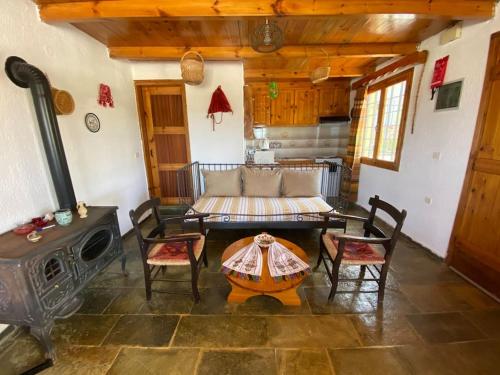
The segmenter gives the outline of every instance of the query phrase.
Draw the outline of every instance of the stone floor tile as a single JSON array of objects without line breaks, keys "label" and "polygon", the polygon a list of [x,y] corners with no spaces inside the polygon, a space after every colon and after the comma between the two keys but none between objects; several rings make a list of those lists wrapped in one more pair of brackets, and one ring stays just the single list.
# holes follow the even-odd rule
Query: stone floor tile
[{"label": "stone floor tile", "polygon": [[77,314],[67,319],[57,320],[51,335],[56,344],[71,345],[100,345],[108,333],[118,320],[120,316],[110,315],[83,315]]},{"label": "stone floor tile", "polygon": [[404,316],[389,314],[362,314],[358,315],[353,315],[351,318],[364,346],[392,345],[415,344],[422,342],[415,332],[413,328]]},{"label": "stone floor tile", "polygon": [[125,276],[121,273],[114,273],[104,270],[96,276],[88,285],[89,288],[104,288],[106,289],[111,288],[144,287],[144,279],[143,274],[135,273],[131,273],[127,276]]},{"label": "stone floor tile", "polygon": [[44,354],[42,347],[32,336],[23,335],[17,338],[0,352],[0,374],[5,375],[17,375],[45,361]]},{"label": "stone floor tile", "polygon": [[197,375],[255,375],[277,375],[275,352],[273,349],[259,349],[257,350],[244,350],[224,351],[220,350],[212,351],[204,351],[198,368]]},{"label": "stone floor tile", "polygon": [[423,284],[401,284],[401,290],[405,296],[423,312],[445,312],[470,310],[474,307],[473,303],[478,304],[480,299],[485,298],[477,294],[471,298],[471,294],[482,293],[477,290],[476,292],[464,291],[464,289],[473,288],[461,283],[458,285],[463,285],[463,287],[456,286],[456,284],[450,284],[444,283],[428,285]]},{"label": "stone floor tile", "polygon": [[204,270],[200,274],[198,285],[199,288],[223,288],[229,285],[224,274],[220,272],[209,272]]},{"label": "stone floor tile", "polygon": [[433,348],[439,351],[447,366],[453,370],[458,375],[480,374],[481,375],[495,375],[499,373],[500,344],[500,340],[490,340],[486,341],[482,341],[462,343],[456,343],[441,345]]},{"label": "stone floor tile", "polygon": [[434,313],[430,314],[422,314],[408,315],[408,319],[420,336],[428,343],[441,343],[462,341],[475,340],[480,339],[485,337],[479,330],[462,315],[459,313]]},{"label": "stone floor tile", "polygon": [[266,318],[261,317],[216,315],[210,316],[193,315],[191,316],[183,316],[180,321],[173,342],[172,346],[191,347],[219,348],[226,347],[257,347],[266,346],[268,341],[267,324]]},{"label": "stone floor tile", "polygon": [[475,310],[467,311],[462,314],[484,333],[488,337],[493,338],[500,339],[500,309]]},{"label": "stone floor tile", "polygon": [[178,293],[174,294],[164,293],[153,293],[152,298],[150,301],[145,300],[139,310],[139,314],[187,314],[191,311],[194,301],[191,293],[182,294]]},{"label": "stone floor tile", "polygon": [[125,315],[120,317],[117,323],[106,338],[103,345],[124,345],[150,347],[157,347],[168,346],[171,338],[178,323],[179,317],[174,315]]},{"label": "stone floor tile", "polygon": [[87,374],[91,375],[104,374],[107,372],[118,353],[119,349],[120,348],[100,347],[69,346],[71,347],[64,347],[57,352],[57,358],[54,364],[54,366],[43,372],[43,375],[64,375]]},{"label": "stone floor tile", "polygon": [[336,375],[362,375],[366,374],[373,375],[405,375],[409,374],[406,363],[400,358],[394,348],[359,348],[355,349],[339,349],[335,350],[329,349],[328,352],[331,358],[334,369]]},{"label": "stone floor tile", "polygon": [[422,345],[412,345],[408,346],[402,346],[395,348],[395,350],[400,358],[406,363],[409,374],[441,375],[456,375],[447,363],[448,360],[454,360],[452,359],[443,357],[439,350],[437,345],[432,346]]},{"label": "stone floor tile", "polygon": [[139,312],[139,310],[146,301],[145,290],[136,288],[128,288],[124,289],[120,289],[118,294],[115,298],[104,311],[104,314],[134,314]]},{"label": "stone floor tile", "polygon": [[348,317],[340,316],[295,316],[291,317],[285,316],[267,317],[269,344],[272,347],[297,348],[325,348],[352,347],[360,345],[359,337],[352,323]]},{"label": "stone floor tile", "polygon": [[227,297],[231,289],[229,285],[225,285],[227,286],[216,288],[210,288],[200,289],[200,296],[201,300],[192,306],[191,314],[197,315],[220,314],[231,314],[233,307],[227,303]]},{"label": "stone floor tile", "polygon": [[102,314],[103,312],[119,294],[119,291],[114,289],[99,289],[87,288],[82,291],[81,295],[84,300],[83,304],[77,313],[84,314]]},{"label": "stone floor tile", "polygon": [[278,375],[333,375],[326,349],[280,349],[277,351],[278,371]]},{"label": "stone floor tile", "polygon": [[330,287],[316,287],[312,288],[304,288],[309,305],[313,314],[334,314],[365,313],[376,312],[378,306],[374,306],[372,301],[368,294],[364,293],[340,293],[335,296],[334,301],[330,302],[328,300],[328,296],[330,292]]},{"label": "stone floor tile", "polygon": [[107,375],[136,375],[140,374],[149,375],[189,375],[194,374],[196,362],[199,355],[199,349],[174,349],[130,348],[123,348],[110,369]]}]

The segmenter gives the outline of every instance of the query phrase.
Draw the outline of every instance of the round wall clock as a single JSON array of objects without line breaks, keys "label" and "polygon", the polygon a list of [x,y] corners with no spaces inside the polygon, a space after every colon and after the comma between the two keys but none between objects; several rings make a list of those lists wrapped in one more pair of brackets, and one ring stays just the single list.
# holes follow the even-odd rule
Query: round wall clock
[{"label": "round wall clock", "polygon": [[85,123],[88,130],[95,133],[99,131],[100,129],[100,122],[98,116],[93,113],[87,113],[85,116]]}]

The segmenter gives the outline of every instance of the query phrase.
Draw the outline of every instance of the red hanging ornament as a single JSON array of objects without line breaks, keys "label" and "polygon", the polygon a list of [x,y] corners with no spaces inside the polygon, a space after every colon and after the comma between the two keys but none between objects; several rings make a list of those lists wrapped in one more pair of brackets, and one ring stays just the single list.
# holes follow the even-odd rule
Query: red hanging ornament
[{"label": "red hanging ornament", "polygon": [[99,87],[99,93],[98,104],[102,106],[107,107],[109,104],[109,107],[114,108],[114,104],[112,96],[110,87],[107,85],[101,83]]},{"label": "red hanging ornament", "polygon": [[[207,119],[209,116],[212,120],[213,126],[213,131],[215,131],[215,124],[219,124],[222,123],[222,117],[224,112],[229,112],[233,113],[233,112],[227,98],[219,85],[212,95],[210,105],[208,110]],[[214,115],[217,111],[221,113],[220,121],[216,122]]]}]

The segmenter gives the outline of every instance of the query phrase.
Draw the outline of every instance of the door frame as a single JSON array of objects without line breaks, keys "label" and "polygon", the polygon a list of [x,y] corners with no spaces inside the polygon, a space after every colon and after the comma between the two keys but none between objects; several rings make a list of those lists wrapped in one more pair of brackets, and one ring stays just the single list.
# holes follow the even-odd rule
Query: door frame
[{"label": "door frame", "polygon": [[149,146],[147,131],[146,114],[144,107],[144,103],[142,91],[143,87],[164,87],[173,86],[180,87],[181,89],[183,100],[183,109],[184,125],[186,129],[186,147],[188,164],[191,162],[191,157],[189,129],[187,114],[187,101],[184,81],[179,79],[157,79],[155,80],[134,80],[134,85],[136,97],[136,103],[139,120],[139,125],[143,151],[144,161],[147,177],[149,197],[153,198],[153,180],[150,156],[149,157],[151,150]]},{"label": "door frame", "polygon": [[[456,215],[448,246],[448,250],[446,258],[446,263],[451,266],[456,250],[455,245],[456,237],[462,223],[462,219],[467,203],[468,194],[472,184],[473,171],[474,163],[479,151],[480,145],[485,128],[485,121],[489,102],[488,101],[491,94],[493,68],[496,62],[492,47],[494,39],[500,38],[500,31],[491,35],[490,39],[488,56],[480,103],[475,128],[471,149],[468,162]],[[469,275],[464,275],[469,279]],[[476,284],[476,281],[472,280],[471,281]],[[463,273],[457,270],[458,272]]]}]

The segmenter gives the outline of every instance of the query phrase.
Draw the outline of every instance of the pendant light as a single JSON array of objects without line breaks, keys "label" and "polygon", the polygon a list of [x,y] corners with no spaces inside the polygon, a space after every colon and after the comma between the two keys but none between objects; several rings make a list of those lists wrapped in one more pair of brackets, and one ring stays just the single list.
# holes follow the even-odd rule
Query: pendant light
[{"label": "pendant light", "polygon": [[251,36],[251,45],[254,50],[258,52],[265,53],[269,53],[277,50],[281,48],[283,44],[283,31],[279,28],[275,22],[270,22],[266,17],[266,22],[256,28]]}]

